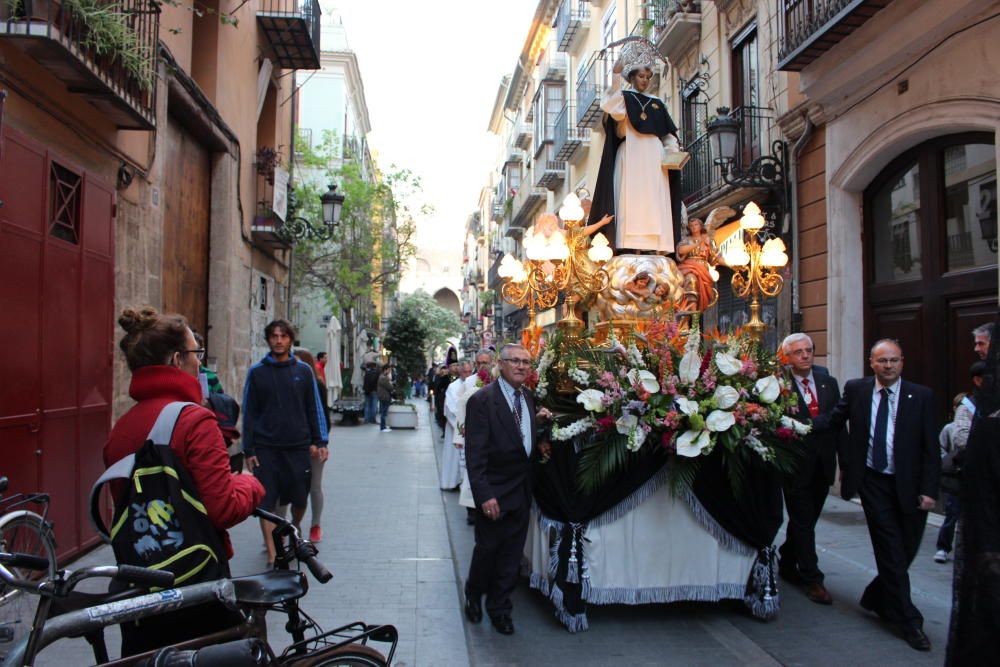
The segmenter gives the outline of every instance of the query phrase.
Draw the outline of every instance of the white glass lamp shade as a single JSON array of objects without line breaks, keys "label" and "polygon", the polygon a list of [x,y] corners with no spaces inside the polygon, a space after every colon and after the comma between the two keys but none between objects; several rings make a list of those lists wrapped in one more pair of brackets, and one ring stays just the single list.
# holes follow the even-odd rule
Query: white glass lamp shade
[{"label": "white glass lamp shade", "polygon": [[723,258],[726,264],[731,267],[739,267],[748,265],[750,262],[750,258],[742,238],[732,240],[723,253]]},{"label": "white glass lamp shade", "polygon": [[720,277],[719,273],[715,266],[709,266],[709,274],[713,281],[714,282],[718,282]]},{"label": "white glass lamp shade", "polygon": [[607,262],[613,257],[613,252],[606,237],[602,233],[598,233],[591,241],[591,245],[588,251],[588,257],[593,261],[598,264]]},{"label": "white glass lamp shade", "polygon": [[751,201],[744,207],[742,216],[740,220],[740,227],[744,230],[753,233],[763,228],[765,221],[761,213],[760,209],[755,203]]},{"label": "white glass lamp shade", "polygon": [[574,192],[566,196],[558,213],[559,218],[565,221],[581,221],[584,216],[584,212],[582,208],[580,200]]},{"label": "white glass lamp shade", "polygon": [[765,242],[761,252],[761,264],[766,267],[776,268],[785,266],[788,261],[785,245],[780,238],[772,238]]},{"label": "white glass lamp shade", "polygon": [[512,278],[519,270],[523,270],[521,262],[508,253],[503,256],[503,257],[497,271],[497,275],[502,278]]}]

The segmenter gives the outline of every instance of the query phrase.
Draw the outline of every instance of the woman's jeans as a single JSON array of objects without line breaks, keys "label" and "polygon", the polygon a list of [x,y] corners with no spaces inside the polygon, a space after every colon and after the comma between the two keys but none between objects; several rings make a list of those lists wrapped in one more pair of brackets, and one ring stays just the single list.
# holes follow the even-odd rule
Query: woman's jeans
[{"label": "woman's jeans", "polygon": [[380,399],[379,404],[380,426],[381,430],[387,428],[387,423],[386,421],[389,408],[391,404],[391,400],[381,401]]}]

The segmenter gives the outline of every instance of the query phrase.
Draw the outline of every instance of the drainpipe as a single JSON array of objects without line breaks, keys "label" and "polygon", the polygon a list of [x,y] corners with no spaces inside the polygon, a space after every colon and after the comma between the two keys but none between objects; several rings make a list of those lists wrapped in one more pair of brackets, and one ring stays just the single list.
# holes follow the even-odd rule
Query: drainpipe
[{"label": "drainpipe", "polygon": [[804,124],[803,133],[795,143],[792,150],[791,181],[790,188],[791,192],[790,201],[790,216],[792,248],[792,283],[793,287],[791,307],[792,313],[792,324],[791,328],[794,333],[802,330],[802,314],[799,306],[800,268],[799,220],[797,202],[797,175],[800,155],[811,138],[814,129],[814,125],[807,112],[803,112]]}]

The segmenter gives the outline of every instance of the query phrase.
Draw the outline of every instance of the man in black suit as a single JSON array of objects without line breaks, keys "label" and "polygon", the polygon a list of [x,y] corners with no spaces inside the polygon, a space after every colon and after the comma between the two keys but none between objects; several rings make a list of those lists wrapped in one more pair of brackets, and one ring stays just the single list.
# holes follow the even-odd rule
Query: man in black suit
[{"label": "man in black suit", "polygon": [[813,423],[818,431],[850,425],[848,446],[840,452],[842,475],[842,496],[848,500],[859,493],[872,542],[878,573],[866,589],[860,601],[861,606],[897,626],[903,637],[915,649],[928,652],[932,646],[922,629],[923,617],[911,600],[908,568],[918,551],[929,510],[933,507],[938,493],[940,462],[933,395],[929,388],[902,380],[903,356],[901,348],[895,340],[884,339],[875,343],[870,352],[870,365],[876,376],[846,382],[843,396],[830,414],[818,416]]},{"label": "man in black suit", "polygon": [[467,402],[465,446],[468,477],[478,511],[475,522],[475,545],[465,591],[466,595],[465,614],[471,622],[478,623],[482,618],[481,598],[485,594],[487,611],[496,630],[504,635],[513,633],[511,594],[515,587],[528,527],[531,503],[529,460],[535,437],[535,410],[533,398],[522,386],[531,369],[531,356],[521,345],[505,345],[500,353],[500,377],[471,396]]},{"label": "man in black suit", "polygon": [[[785,541],[779,551],[779,574],[791,583],[802,585],[809,600],[819,604],[832,604],[832,597],[824,585],[824,573],[819,569],[815,543],[815,527],[836,473],[836,452],[846,441],[843,429],[818,433],[809,433],[802,442],[803,456],[796,471],[784,483],[784,494],[788,517]],[[840,399],[839,385],[826,368],[813,364],[814,346],[812,339],[804,333],[794,333],[782,341],[782,349],[789,362],[789,369],[798,394],[798,411],[793,417],[806,423],[822,414],[829,414]]]}]

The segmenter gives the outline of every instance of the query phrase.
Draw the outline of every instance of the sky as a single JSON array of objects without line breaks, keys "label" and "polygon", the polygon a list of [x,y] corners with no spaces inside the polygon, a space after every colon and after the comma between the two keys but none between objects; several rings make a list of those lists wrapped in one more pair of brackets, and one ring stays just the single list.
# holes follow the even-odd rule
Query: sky
[{"label": "sky", "polygon": [[479,194],[496,162],[498,146],[487,127],[501,78],[513,72],[537,5],[537,0],[506,0],[497,3],[484,0],[437,0],[409,1],[337,0],[336,6],[345,27],[348,45],[357,54],[371,121],[370,145],[378,151],[379,166],[385,170],[392,164],[409,169],[422,179],[423,200],[436,210],[431,218],[418,220],[418,247],[421,253],[458,267],[461,260],[464,223],[477,206]]}]

